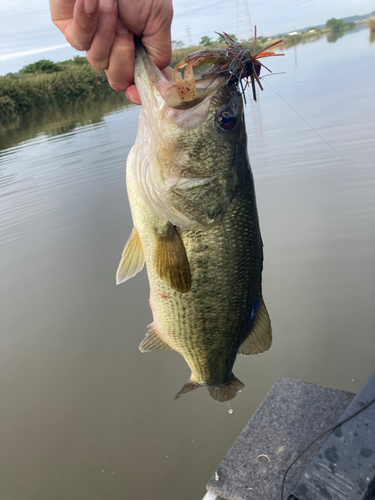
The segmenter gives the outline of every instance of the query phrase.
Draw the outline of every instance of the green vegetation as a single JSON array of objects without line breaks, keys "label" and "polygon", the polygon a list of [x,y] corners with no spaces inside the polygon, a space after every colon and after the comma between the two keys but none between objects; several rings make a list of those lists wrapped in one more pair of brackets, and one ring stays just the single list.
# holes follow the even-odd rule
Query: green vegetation
[{"label": "green vegetation", "polygon": [[326,27],[330,29],[332,33],[339,33],[345,30],[350,30],[355,28],[355,22],[346,22],[345,23],[343,19],[330,18],[332,19],[327,20],[326,25]]},{"label": "green vegetation", "polygon": [[326,26],[330,31],[327,37],[327,40],[330,44],[335,42],[344,35],[345,31],[347,31],[355,28],[356,23],[352,21],[350,22],[346,22],[342,19],[332,18],[326,21]]},{"label": "green vegetation", "polygon": [[367,22],[369,26],[370,30],[370,41],[372,44],[375,40],[375,17],[371,17],[367,19]]},{"label": "green vegetation", "polygon": [[342,31],[344,27],[344,21],[341,19],[332,18],[328,20],[327,19],[326,26],[327,28],[331,29],[332,32],[335,32]]},{"label": "green vegetation", "polygon": [[92,93],[113,92],[108,83],[105,73],[92,68],[85,57],[78,56],[71,60],[56,63],[46,60],[42,60],[26,66],[17,74],[11,74],[4,76],[0,76],[0,116],[7,117],[17,115],[33,107],[44,105],[53,102],[66,102]]},{"label": "green vegetation", "polygon": [[[217,43],[225,43],[225,41],[222,35],[221,34],[217,40]],[[234,34],[228,34],[234,41],[238,41],[237,36]]]},{"label": "green vegetation", "polygon": [[42,73],[52,73],[57,72],[62,70],[61,65],[58,64],[46,59],[42,59],[42,60],[36,62],[25,66],[23,68],[21,71],[22,74],[30,74],[39,72]]},{"label": "green vegetation", "polygon": [[177,40],[172,40],[172,51],[177,50],[178,50],[184,47],[184,42]]},{"label": "green vegetation", "polygon": [[213,45],[213,41],[211,37],[205,36],[203,36],[200,41],[200,45],[203,46],[211,46]]}]

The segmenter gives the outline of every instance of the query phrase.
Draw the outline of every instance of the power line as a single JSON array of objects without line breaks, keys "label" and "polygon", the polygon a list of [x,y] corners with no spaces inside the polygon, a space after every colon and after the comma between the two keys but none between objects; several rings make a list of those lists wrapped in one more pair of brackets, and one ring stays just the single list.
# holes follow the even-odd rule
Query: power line
[{"label": "power line", "polygon": [[6,16],[0,16],[0,21],[12,19],[17,18],[26,17],[43,14],[45,13],[49,13],[49,12],[48,8],[47,10],[43,9],[45,10],[34,11],[30,11],[25,13],[17,14]]},{"label": "power line", "polygon": [[57,32],[56,27],[52,26],[50,27],[37,29],[25,31],[15,32],[6,34],[2,34],[1,33],[0,38],[5,38],[17,36],[21,36],[34,33],[39,33],[43,32],[52,31],[53,30]]}]

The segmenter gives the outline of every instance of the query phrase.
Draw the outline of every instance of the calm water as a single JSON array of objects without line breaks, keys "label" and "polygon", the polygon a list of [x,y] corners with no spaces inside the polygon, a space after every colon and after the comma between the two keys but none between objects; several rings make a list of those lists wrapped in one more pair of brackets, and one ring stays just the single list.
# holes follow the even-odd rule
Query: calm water
[{"label": "calm water", "polygon": [[116,288],[115,271],[132,225],[125,185],[125,161],[136,135],[139,107],[125,107],[119,98],[88,100],[43,114],[37,113],[13,127],[3,125],[0,156],[1,250],[1,498],[5,500],[89,500],[98,499],[201,500],[207,481],[278,376],[284,376],[355,392],[375,368],[375,175],[374,170],[375,148],[375,44],[370,45],[368,29],[350,33],[332,44],[325,39],[288,49],[285,57],[267,61],[274,71],[287,73],[264,79],[281,97],[266,86],[257,103],[249,102],[246,108],[250,158],[255,178],[265,252],[264,297],[273,322],[274,342],[269,353],[237,359],[235,373],[247,386],[229,406],[216,404],[203,388],[174,402],[173,397],[190,376],[183,358],[174,352],[139,353],[138,346],[152,317],[148,303],[148,285],[145,272]]}]

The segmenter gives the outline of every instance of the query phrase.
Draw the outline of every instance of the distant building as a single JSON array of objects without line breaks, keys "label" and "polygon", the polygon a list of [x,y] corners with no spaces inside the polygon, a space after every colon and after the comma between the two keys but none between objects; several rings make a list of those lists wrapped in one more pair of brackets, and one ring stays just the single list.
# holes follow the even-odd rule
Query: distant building
[{"label": "distant building", "polygon": [[315,29],[312,29],[307,32],[309,33],[311,33],[315,32]]},{"label": "distant building", "polygon": [[293,31],[295,32],[290,32],[288,35],[288,36],[300,34],[298,31]]}]

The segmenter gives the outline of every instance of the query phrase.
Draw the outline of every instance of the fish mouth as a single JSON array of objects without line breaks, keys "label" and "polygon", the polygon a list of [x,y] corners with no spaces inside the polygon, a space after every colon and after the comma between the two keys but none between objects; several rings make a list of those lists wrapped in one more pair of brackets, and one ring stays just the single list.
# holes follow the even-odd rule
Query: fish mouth
[{"label": "fish mouth", "polygon": [[184,101],[180,98],[178,85],[174,78],[174,70],[170,67],[161,70],[153,63],[140,40],[136,37],[135,44],[135,82],[144,108],[157,107],[160,113],[166,107],[177,110],[185,110],[193,108],[212,97],[225,82],[225,77],[215,75],[197,79],[197,92],[195,98],[188,102]]}]

